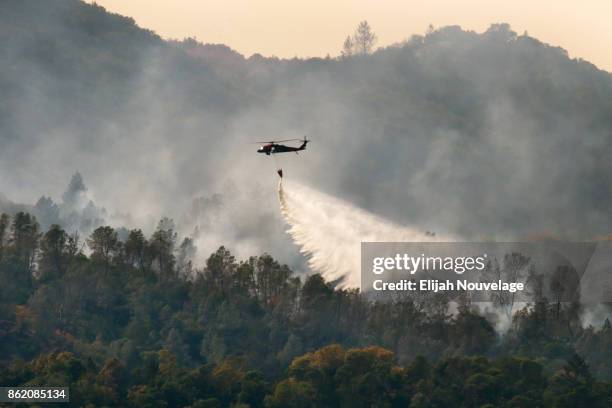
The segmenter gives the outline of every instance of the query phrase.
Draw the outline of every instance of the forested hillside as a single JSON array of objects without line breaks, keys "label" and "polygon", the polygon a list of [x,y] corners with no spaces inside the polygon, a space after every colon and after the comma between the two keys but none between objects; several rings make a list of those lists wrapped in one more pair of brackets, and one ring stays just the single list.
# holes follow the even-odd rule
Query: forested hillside
[{"label": "forested hillside", "polygon": [[500,23],[481,33],[445,26],[366,55],[292,60],[240,55],[224,45],[203,44],[193,39],[170,41],[137,26],[133,20],[77,0],[3,0],[0,6],[0,385],[70,386],[73,406],[314,407],[444,407],[602,407],[612,405],[612,328],[608,319],[593,327],[584,321],[585,305],[537,298],[515,314],[507,331],[496,330],[495,312],[481,313],[467,300],[457,306],[441,295],[379,304],[368,302],[355,290],[340,289],[306,267],[303,258],[285,233],[277,202],[275,165],[254,152],[253,141],[308,136],[313,139],[307,155],[281,162],[287,176],[397,222],[429,231],[454,233],[467,239],[512,239],[539,236],[589,241],[610,234],[612,197],[612,75]]},{"label": "forested hillside", "polygon": [[[185,259],[191,244],[188,239],[179,243],[169,219],[162,220],[150,238],[133,229],[123,241],[112,227],[99,227],[88,237],[73,236],[56,225],[43,232],[30,214],[19,213],[14,217],[0,216],[0,385],[70,386],[72,404],[155,406],[225,406],[235,403],[253,407],[374,406],[483,406],[532,407],[609,406],[612,396],[612,329],[608,319],[602,328],[582,328],[577,304],[558,305],[544,298],[516,314],[511,329],[502,336],[467,301],[452,315],[445,295],[419,299],[406,298],[392,303],[369,303],[355,290],[336,290],[318,274],[302,279],[267,254],[239,261],[223,246],[209,257],[204,268],[195,270]],[[85,244],[91,255],[84,255]]]}]

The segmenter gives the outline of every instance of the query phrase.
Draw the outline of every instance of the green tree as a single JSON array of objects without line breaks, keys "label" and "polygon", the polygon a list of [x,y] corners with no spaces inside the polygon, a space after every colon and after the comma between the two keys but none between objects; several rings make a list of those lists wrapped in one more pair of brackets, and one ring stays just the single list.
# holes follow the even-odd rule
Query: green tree
[{"label": "green tree", "polygon": [[120,248],[120,242],[116,231],[111,226],[102,226],[95,229],[87,241],[88,245],[92,251],[92,259],[102,262],[104,266],[105,272],[108,272],[113,258],[117,253]]},{"label": "green tree", "polygon": [[277,384],[272,395],[267,396],[265,400],[266,407],[271,408],[312,408],[317,407],[317,390],[309,383],[305,381],[299,381],[291,378],[282,381]]},{"label": "green tree", "polygon": [[177,236],[175,229],[174,222],[168,218],[162,218],[159,222],[156,230],[150,239],[149,246],[152,258],[156,263],[159,272],[161,276],[166,278],[171,277],[176,277],[175,268],[176,259],[175,258],[174,252]]},{"label": "green tree", "polygon": [[273,306],[279,303],[288,279],[292,273],[286,265],[281,265],[270,256],[266,254],[257,259],[255,271],[257,286],[257,292],[260,300],[267,306]]},{"label": "green tree", "polygon": [[213,286],[215,288],[221,291],[222,293],[227,294],[233,277],[234,277],[237,266],[234,256],[225,247],[221,246],[218,250],[207,259],[204,273],[206,278]]},{"label": "green tree", "polygon": [[40,271],[41,279],[52,279],[63,276],[67,267],[68,253],[68,234],[58,225],[52,225],[49,229],[43,236],[40,243]]},{"label": "green tree", "polygon": [[11,245],[17,260],[21,266],[25,269],[25,273],[31,274],[35,264],[40,235],[39,228],[36,218],[27,213],[22,212],[18,212],[13,219],[11,235]]},{"label": "green tree", "polygon": [[241,389],[238,395],[238,402],[253,408],[262,407],[264,402],[264,398],[267,393],[267,386],[261,373],[252,369],[246,373],[241,383]]},{"label": "green tree", "polygon": [[[587,364],[578,354],[574,354],[567,362],[565,366],[555,375],[551,378],[549,386],[545,394],[545,399],[551,406],[563,408],[578,407],[600,407],[609,406],[606,402],[606,396],[598,393],[595,386],[596,385],[591,375]],[[612,396],[612,392],[608,396],[608,404]]]},{"label": "green tree", "polygon": [[147,261],[147,247],[148,243],[141,229],[135,229],[130,231],[124,245],[126,261],[130,266],[134,266],[140,269],[141,271],[145,269],[148,264]]}]

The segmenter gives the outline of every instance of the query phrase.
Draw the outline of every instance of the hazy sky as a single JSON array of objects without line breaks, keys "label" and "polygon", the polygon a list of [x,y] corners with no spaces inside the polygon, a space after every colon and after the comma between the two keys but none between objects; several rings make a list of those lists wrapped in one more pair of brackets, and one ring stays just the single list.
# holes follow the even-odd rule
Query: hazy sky
[{"label": "hazy sky", "polygon": [[360,20],[367,19],[378,35],[378,45],[386,45],[401,41],[413,34],[422,34],[430,23],[437,27],[456,24],[480,32],[486,29],[491,23],[508,22],[518,34],[526,30],[529,34],[545,42],[566,48],[572,57],[581,57],[608,71],[612,71],[612,0],[586,0],[581,2],[565,0],[514,0],[510,1],[480,0],[430,0],[426,1],[394,0],[137,0],[97,0],[97,3],[112,11],[133,17],[139,25],[153,30],[167,38],[182,38],[193,35],[202,42],[223,43],[248,56],[257,52],[267,56],[275,55],[280,57],[337,55],[345,37],[352,32]]}]

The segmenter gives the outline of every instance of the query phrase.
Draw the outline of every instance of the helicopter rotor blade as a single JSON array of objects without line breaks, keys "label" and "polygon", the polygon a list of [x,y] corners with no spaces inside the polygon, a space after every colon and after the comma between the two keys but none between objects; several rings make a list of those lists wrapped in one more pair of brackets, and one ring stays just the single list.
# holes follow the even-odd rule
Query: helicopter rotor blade
[{"label": "helicopter rotor blade", "polygon": [[293,141],[301,141],[304,139],[285,139],[285,140],[267,141],[262,141],[250,142],[253,143],[279,143]]}]

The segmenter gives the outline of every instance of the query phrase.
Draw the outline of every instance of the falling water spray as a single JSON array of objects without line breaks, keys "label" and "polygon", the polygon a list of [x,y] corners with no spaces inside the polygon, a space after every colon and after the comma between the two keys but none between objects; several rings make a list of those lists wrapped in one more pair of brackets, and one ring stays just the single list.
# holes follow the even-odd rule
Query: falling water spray
[{"label": "falling water spray", "polygon": [[294,182],[293,181],[284,186],[282,178],[277,185],[281,212],[289,226],[288,232],[303,254],[308,257],[309,266],[313,270],[319,272],[328,280],[341,280],[340,286],[358,288],[360,284],[360,254],[361,242],[406,242],[443,241],[412,227],[400,226],[357,207],[349,203]]}]

